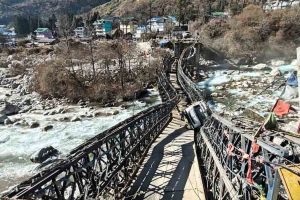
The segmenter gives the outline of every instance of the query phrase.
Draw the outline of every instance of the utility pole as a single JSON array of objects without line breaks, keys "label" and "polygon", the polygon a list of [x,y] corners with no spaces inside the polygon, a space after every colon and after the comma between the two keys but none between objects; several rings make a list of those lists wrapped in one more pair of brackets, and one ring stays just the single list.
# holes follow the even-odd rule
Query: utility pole
[{"label": "utility pole", "polygon": [[39,13],[38,14],[37,18],[38,16],[38,27],[36,28],[40,28],[40,24]]}]

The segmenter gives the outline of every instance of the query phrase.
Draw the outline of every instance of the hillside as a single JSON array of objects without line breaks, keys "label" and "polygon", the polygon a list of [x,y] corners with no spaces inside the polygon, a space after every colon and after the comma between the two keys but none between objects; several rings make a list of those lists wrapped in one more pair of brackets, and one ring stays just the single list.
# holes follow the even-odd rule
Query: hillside
[{"label": "hillside", "polygon": [[59,14],[69,12],[67,13],[77,14],[87,12],[91,10],[91,9],[111,0],[0,0],[0,23],[7,23],[11,22],[14,17],[19,15],[26,16],[34,17],[39,16],[42,18],[46,18],[54,14]]},{"label": "hillside", "polygon": [[[113,0],[107,3],[96,7],[86,14],[86,16],[93,16],[96,12],[100,16],[110,15],[117,16],[128,16],[135,17],[141,21],[145,21],[149,18],[150,14],[150,0]],[[152,16],[176,15],[178,15],[181,7],[182,14],[183,12],[186,18],[194,18],[191,16],[197,16],[201,13],[203,13],[201,3],[205,1],[193,0],[180,0],[182,1],[174,0],[152,0],[151,8]],[[182,6],[179,5],[179,2],[182,2]]]},{"label": "hillside", "polygon": [[246,60],[260,60],[278,58],[284,58],[295,57],[296,52],[295,50],[300,44],[300,7],[296,7],[269,12],[265,12],[260,6],[253,5],[249,5],[239,14],[227,20],[212,20],[208,23],[202,26],[195,26],[195,31],[199,31],[202,38],[202,42],[207,46],[210,46],[223,52],[230,56],[238,58],[243,57],[248,59]]},{"label": "hillside", "polygon": [[[295,56],[295,48],[300,45],[300,24],[299,20],[300,16],[299,7],[295,7],[279,10],[275,10],[271,12],[265,12],[262,7],[264,1],[245,1],[247,4],[241,5],[242,1],[238,1],[234,4],[227,4],[224,6],[217,1],[193,0],[152,0],[152,16],[174,15],[178,17],[180,12],[180,6],[179,2],[183,2],[181,8],[181,13],[183,13],[185,20],[189,22],[191,32],[198,32],[201,37],[201,41],[207,46],[211,46],[215,49],[225,53],[228,57],[239,58],[244,58],[248,61],[269,59],[279,57],[291,57]],[[150,16],[150,0],[113,0],[105,4],[96,7],[89,12],[89,18],[96,13],[100,16],[110,15],[117,16],[132,16],[137,18],[141,22],[145,22]],[[214,12],[223,10],[229,12],[232,17],[221,19],[212,19],[203,23],[204,15],[208,8],[206,2],[210,2],[210,11]]]}]

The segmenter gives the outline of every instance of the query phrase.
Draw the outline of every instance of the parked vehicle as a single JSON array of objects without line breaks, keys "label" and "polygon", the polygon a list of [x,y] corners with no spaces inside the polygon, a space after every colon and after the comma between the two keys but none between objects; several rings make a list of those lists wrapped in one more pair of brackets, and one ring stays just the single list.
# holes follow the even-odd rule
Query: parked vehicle
[{"label": "parked vehicle", "polygon": [[189,32],[187,31],[183,31],[185,32],[182,32],[182,37],[185,38],[191,38],[192,36],[193,35]]},{"label": "parked vehicle", "polygon": [[211,116],[211,112],[204,101],[200,101],[195,103],[194,103],[190,106],[184,111],[184,115],[186,118],[192,129],[196,129],[202,127],[207,117]]}]

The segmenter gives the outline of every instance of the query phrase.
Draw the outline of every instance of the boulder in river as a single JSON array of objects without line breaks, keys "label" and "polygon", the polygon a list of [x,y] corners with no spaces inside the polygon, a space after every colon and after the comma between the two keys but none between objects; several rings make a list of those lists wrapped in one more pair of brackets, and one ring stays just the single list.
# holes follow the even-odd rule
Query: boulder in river
[{"label": "boulder in river", "polygon": [[35,163],[42,163],[48,159],[52,157],[56,157],[61,153],[58,150],[51,146],[43,148],[42,149],[35,153],[31,156],[30,160]]},{"label": "boulder in river", "polygon": [[8,102],[4,102],[6,103],[0,107],[0,114],[9,116],[10,115],[19,114],[17,113],[21,110],[20,109],[19,107]]},{"label": "boulder in river", "polygon": [[63,122],[69,122],[70,120],[70,118],[66,116],[64,117],[62,117],[58,119],[58,121]]},{"label": "boulder in river", "polygon": [[26,97],[22,102],[21,104],[25,106],[27,106],[31,105],[31,98]]},{"label": "boulder in river", "polygon": [[236,65],[249,65],[253,63],[253,60],[249,57],[243,57],[235,60]]},{"label": "boulder in river", "polygon": [[40,126],[40,124],[38,122],[34,121],[29,123],[30,128],[36,128]]},{"label": "boulder in river", "polygon": [[14,123],[8,118],[7,117],[4,121],[4,125],[9,125]]},{"label": "boulder in river", "polygon": [[53,129],[53,125],[48,125],[44,127],[43,128],[42,130],[46,132],[52,129]]},{"label": "boulder in river", "polygon": [[21,121],[17,121],[12,125],[16,126],[20,126],[24,127],[29,126],[28,122],[27,122],[24,120],[19,120]]},{"label": "boulder in river", "polygon": [[0,124],[4,124],[4,123],[7,118],[8,117],[4,114],[0,114]]},{"label": "boulder in river", "polygon": [[25,106],[18,112],[20,113],[24,113],[29,112],[32,108],[32,106]]},{"label": "boulder in river", "polygon": [[80,120],[82,119],[76,116],[72,118],[71,121],[72,122],[82,121]]}]

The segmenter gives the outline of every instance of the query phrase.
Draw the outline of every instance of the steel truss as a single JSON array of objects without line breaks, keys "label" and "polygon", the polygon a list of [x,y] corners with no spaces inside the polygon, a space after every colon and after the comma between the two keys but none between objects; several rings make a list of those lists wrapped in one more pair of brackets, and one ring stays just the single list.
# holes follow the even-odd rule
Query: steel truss
[{"label": "steel truss", "polygon": [[197,51],[194,46],[195,42],[190,48],[186,48],[182,53],[180,58],[178,62],[177,73],[177,78],[179,83],[187,96],[191,102],[199,101],[203,100],[204,102],[207,98],[207,94],[199,89],[194,82],[190,79],[190,75],[185,75],[187,74],[191,74],[190,69],[191,68],[187,67],[195,64],[195,60],[193,58],[195,55]]},{"label": "steel truss", "polygon": [[[159,89],[163,100],[162,104],[155,106],[132,117],[120,123],[106,131],[96,136],[73,150],[67,158],[55,165],[50,169],[41,172],[16,187],[3,197],[6,198],[33,199],[122,199],[123,195],[129,187],[141,164],[149,148],[154,141],[171,119],[171,111],[178,102],[176,91],[171,84],[164,72],[159,72],[158,81]],[[172,65],[172,59],[165,62]]]},{"label": "steel truss", "polygon": [[[150,146],[171,119],[171,112],[179,99],[177,94],[164,72],[159,72],[158,85],[163,103],[140,113],[122,122],[89,140],[73,150],[67,158],[48,170],[43,171],[19,185],[7,194],[3,198],[44,199],[121,199],[128,189],[142,162]],[[257,199],[264,194],[271,200],[281,197],[286,199],[276,168],[279,165],[283,166],[290,162],[289,149],[286,145],[286,137],[282,136],[285,145],[278,145],[273,142],[273,137],[265,133],[264,137],[255,138],[243,129],[238,128],[232,123],[213,113],[201,129],[195,131],[195,144],[198,158],[205,173],[204,181],[209,195],[208,199]],[[170,71],[172,63],[177,62],[177,79],[191,102],[200,101],[206,101],[208,97],[205,92],[201,91],[190,78],[192,73],[190,66],[195,64],[195,43],[190,47],[184,50],[179,60],[175,61],[172,57],[164,60],[165,70]],[[287,143],[293,143],[292,138]]]},{"label": "steel truss", "polygon": [[[288,164],[295,163],[295,157],[291,158],[288,152],[294,149],[290,148],[286,144],[299,148],[299,144],[293,143],[293,140],[283,135],[275,135],[283,141],[280,145],[273,142],[274,137],[274,133],[266,131],[262,136],[254,139],[252,135],[247,125],[243,126],[246,130],[239,128],[233,123],[221,117],[216,114],[212,114],[201,129],[195,131],[195,144],[198,158],[201,164],[202,174],[205,174],[204,181],[206,184],[206,188],[208,199],[243,199],[247,200],[254,199],[259,199],[263,196],[266,196],[268,200],[279,199],[287,199],[287,195],[282,185],[277,169],[278,165],[284,167]],[[206,101],[209,97],[206,93],[200,90],[197,86],[190,78],[192,73],[189,67],[194,62],[193,57],[196,51],[194,45],[184,50],[178,63],[177,75],[179,83],[187,95],[191,102],[200,101]]]},{"label": "steel truss", "polygon": [[262,194],[266,194],[269,200],[279,196],[280,180],[277,171],[273,168],[284,161],[282,160],[289,157],[289,151],[285,148],[269,141],[259,138],[255,140],[251,135],[245,134],[243,130],[237,128],[230,122],[218,116],[213,114],[206,122],[199,132],[196,133],[196,145],[198,157],[201,161],[206,172],[205,180],[207,189],[211,191],[213,199],[258,199]]}]

